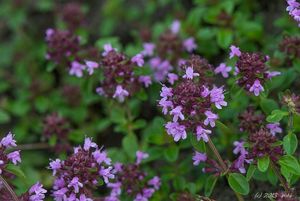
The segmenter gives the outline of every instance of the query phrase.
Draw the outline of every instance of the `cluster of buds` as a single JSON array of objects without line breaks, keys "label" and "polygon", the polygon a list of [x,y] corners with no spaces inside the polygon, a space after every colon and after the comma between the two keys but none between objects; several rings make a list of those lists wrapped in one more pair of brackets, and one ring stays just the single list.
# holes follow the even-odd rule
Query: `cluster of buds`
[{"label": "cluster of buds", "polygon": [[269,59],[268,56],[265,56],[259,53],[257,53],[241,52],[238,47],[232,46],[231,45],[230,59],[237,55],[238,59],[236,65],[235,73],[238,77],[238,79],[237,83],[246,90],[253,93],[255,96],[259,96],[259,95],[264,89],[263,85],[264,83],[267,79],[271,79],[272,77],[280,75],[280,72],[274,71],[273,72],[269,71],[267,66],[266,63]]},{"label": "cluster of buds", "polygon": [[294,19],[298,24],[299,27],[300,25],[300,3],[295,0],[287,0],[288,6],[286,9],[289,13],[289,15],[293,17]]},{"label": "cluster of buds", "polygon": [[160,187],[160,177],[156,176],[150,179],[147,175],[147,173],[142,170],[140,164],[142,160],[148,158],[148,154],[137,150],[136,155],[136,162],[133,164],[126,164],[116,163],[114,167],[114,172],[116,175],[115,181],[107,185],[111,190],[110,195],[105,198],[105,201],[119,201],[121,196],[122,192],[132,197],[134,201],[147,201],[151,198],[155,191],[157,191]]},{"label": "cluster of buds", "polygon": [[296,58],[300,58],[300,37],[296,36],[295,37],[291,37],[285,36],[279,45],[279,49],[280,51],[285,53],[289,58],[290,59]]},{"label": "cluster of buds", "polygon": [[156,44],[147,42],[143,44],[144,49],[142,53],[146,57],[150,58],[149,62],[150,66],[153,71],[154,75],[154,79],[159,82],[163,81],[167,78],[170,83],[175,82],[172,80],[176,79],[176,74],[170,73],[174,68],[172,68],[182,62],[185,54],[185,52],[192,53],[197,47],[197,46],[193,37],[188,38],[183,40],[179,33],[180,31],[180,22],[176,20],[172,24],[170,28],[160,35]]},{"label": "cluster of buds", "polygon": [[[9,149],[13,148],[17,146],[15,141],[14,136],[10,131],[5,137],[3,137],[0,143],[0,174],[4,174],[2,176],[6,178],[7,177],[12,177],[13,175],[5,170],[6,166],[10,163],[12,163],[16,165],[21,162],[20,153],[20,151],[14,151],[9,153],[8,149]],[[27,192],[23,194],[18,197],[18,200],[23,201],[42,201],[44,200],[46,191],[41,184],[37,183],[31,187]],[[0,200],[7,201],[9,201],[14,200],[10,191],[9,192],[7,188],[1,181],[0,184]]]},{"label": "cluster of buds", "polygon": [[175,141],[179,141],[181,139],[186,139],[187,135],[187,129],[196,135],[198,141],[202,139],[207,142],[209,138],[208,135],[212,132],[208,127],[215,128],[215,122],[218,118],[218,115],[213,112],[214,108],[220,109],[228,104],[224,99],[224,91],[223,86],[219,88],[211,84],[211,82],[207,75],[210,70],[210,66],[207,61],[198,56],[190,56],[192,57],[181,66],[185,72],[171,88],[163,86],[160,94],[161,98],[158,105],[161,106],[163,114],[167,115],[168,114],[172,115],[172,121],[168,122],[165,126],[167,133],[173,137]]},{"label": "cluster of buds", "polygon": [[70,30],[74,30],[80,26],[83,22],[84,18],[84,14],[79,3],[73,2],[69,2],[71,3],[67,3],[62,7],[61,12],[61,16],[62,20],[66,23],[68,29]]},{"label": "cluster of buds", "polygon": [[69,122],[64,118],[60,116],[56,113],[49,114],[51,115],[46,116],[44,120],[43,121],[43,134],[46,139],[49,140],[54,137],[57,143],[55,144],[54,151],[58,153],[62,151],[66,151],[71,149],[70,145],[68,141],[68,135],[70,131],[69,124]]},{"label": "cluster of buds", "polygon": [[102,180],[106,183],[109,183],[109,180],[114,178],[113,169],[111,165],[111,159],[107,157],[106,152],[98,148],[97,144],[93,142],[91,138],[86,138],[83,147],[79,146],[79,147],[74,148],[74,153],[65,160],[56,159],[50,162],[50,168],[53,172],[55,179],[53,187],[53,191],[52,195],[56,201],[67,200],[78,200],[93,201],[93,191]]},{"label": "cluster of buds", "polygon": [[293,93],[287,92],[286,92],[282,99],[282,103],[288,107],[289,111],[289,112],[294,113],[300,114],[300,96],[297,95]]}]

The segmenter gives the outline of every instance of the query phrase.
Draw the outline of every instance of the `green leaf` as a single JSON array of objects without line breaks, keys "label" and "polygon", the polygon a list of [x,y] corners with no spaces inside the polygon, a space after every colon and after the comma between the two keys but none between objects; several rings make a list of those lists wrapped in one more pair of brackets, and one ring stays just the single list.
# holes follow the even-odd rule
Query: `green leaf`
[{"label": "green leaf", "polygon": [[256,166],[252,164],[251,164],[248,169],[247,171],[246,178],[249,182],[252,177],[256,169]]},{"label": "green leaf", "polygon": [[269,122],[273,123],[275,122],[279,122],[283,117],[288,115],[288,112],[280,110],[275,110],[273,111],[272,111],[271,115],[268,116],[266,120]]},{"label": "green leaf", "polygon": [[189,135],[190,137],[190,141],[195,150],[199,152],[205,153],[206,151],[206,145],[204,141],[202,140],[198,141],[195,135],[191,134],[193,135]]},{"label": "green leaf", "polygon": [[135,135],[133,134],[128,134],[128,135],[124,137],[122,141],[122,145],[124,150],[128,155],[129,156],[132,158],[134,158],[137,150],[138,150],[138,141]]},{"label": "green leaf", "polygon": [[249,193],[250,187],[249,189],[249,184],[247,180],[242,174],[236,173],[231,173],[230,175],[229,173],[228,181],[231,188],[236,192],[243,195],[247,195]]},{"label": "green leaf", "polygon": [[262,98],[261,97],[260,105],[265,114],[270,114],[273,110],[278,109],[278,105],[277,102],[272,99]]},{"label": "green leaf", "polygon": [[294,133],[290,133],[284,137],[283,140],[283,145],[285,152],[289,155],[291,155],[296,151],[298,144],[297,136]]},{"label": "green leaf", "polygon": [[10,117],[8,113],[3,110],[0,109],[0,125],[2,123],[6,123],[10,121]]},{"label": "green leaf", "polygon": [[267,170],[269,166],[270,160],[270,158],[268,156],[263,156],[265,157],[258,158],[258,169],[262,172],[268,171]]},{"label": "green leaf", "polygon": [[220,29],[217,33],[217,41],[218,45],[224,49],[228,48],[231,43],[232,43],[233,37],[232,31],[228,29]]},{"label": "green leaf", "polygon": [[8,164],[5,168],[6,171],[11,173],[21,178],[21,179],[25,179],[26,177],[24,173],[21,169],[21,168],[12,164]]},{"label": "green leaf", "polygon": [[164,157],[165,157],[167,161],[172,162],[176,161],[178,157],[179,149],[176,145],[171,145],[173,146],[170,146],[166,149],[164,149]]},{"label": "green leaf", "polygon": [[211,195],[214,188],[216,184],[218,177],[214,176],[215,175],[210,175],[207,179],[205,185],[205,187],[204,192],[205,196],[209,197]]},{"label": "green leaf", "polygon": [[290,155],[284,155],[286,156],[281,157],[279,161],[279,163],[283,169],[284,168],[287,171],[293,174],[300,176],[300,166],[298,160],[294,157]]}]

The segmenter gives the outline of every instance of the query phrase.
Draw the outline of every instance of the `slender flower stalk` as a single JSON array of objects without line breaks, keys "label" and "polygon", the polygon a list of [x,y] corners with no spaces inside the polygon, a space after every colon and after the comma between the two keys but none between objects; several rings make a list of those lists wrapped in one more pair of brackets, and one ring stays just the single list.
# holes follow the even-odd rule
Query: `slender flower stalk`
[{"label": "slender flower stalk", "polygon": [[19,201],[18,197],[17,196],[14,191],[2,176],[0,174],[0,179],[3,184],[5,187],[9,192],[14,201]]},{"label": "slender flower stalk", "polygon": [[277,168],[273,161],[271,160],[270,159],[270,164],[272,168],[274,171],[274,172],[280,181],[282,185],[286,192],[287,193],[291,192],[291,191],[287,183],[283,177],[282,176],[280,172]]}]

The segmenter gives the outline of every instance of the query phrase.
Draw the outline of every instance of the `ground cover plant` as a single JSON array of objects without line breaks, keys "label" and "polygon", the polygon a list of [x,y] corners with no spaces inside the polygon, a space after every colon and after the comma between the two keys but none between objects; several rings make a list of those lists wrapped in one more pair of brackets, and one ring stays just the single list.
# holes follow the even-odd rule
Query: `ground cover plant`
[{"label": "ground cover plant", "polygon": [[108,1],[2,0],[0,7],[0,200],[7,201],[169,201],[258,200],[297,201],[300,194],[300,152],[298,146],[300,127],[300,37],[299,33],[300,15],[300,2],[296,0],[276,0],[272,1],[256,0],[112,0]]}]

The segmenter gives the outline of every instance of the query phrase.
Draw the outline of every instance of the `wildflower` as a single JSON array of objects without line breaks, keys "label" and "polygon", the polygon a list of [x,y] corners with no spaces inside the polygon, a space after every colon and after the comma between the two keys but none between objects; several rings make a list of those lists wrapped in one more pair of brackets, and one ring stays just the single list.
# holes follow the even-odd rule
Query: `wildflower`
[{"label": "wildflower", "polygon": [[111,159],[108,157],[106,152],[104,151],[97,150],[92,153],[92,154],[94,158],[97,162],[98,164],[105,163],[107,165],[111,165]]},{"label": "wildflower", "polygon": [[245,132],[251,133],[255,132],[260,129],[260,128],[263,124],[264,119],[265,121],[265,116],[257,111],[257,112],[255,111],[253,107],[249,107],[239,116],[240,124],[240,131],[247,131]]},{"label": "wildflower", "polygon": [[117,50],[113,48],[111,44],[106,44],[102,47],[104,48],[104,53],[103,51],[102,56],[107,56],[107,55],[110,51],[114,51]]},{"label": "wildflower", "polygon": [[300,3],[299,3],[295,0],[287,0],[288,5],[289,5],[286,10],[289,11],[289,15],[293,17],[295,21],[299,22],[298,23],[298,26],[300,26]]},{"label": "wildflower", "polygon": [[193,79],[193,77],[199,76],[199,73],[194,73],[194,71],[192,67],[188,67],[186,70],[186,74],[182,77],[188,79]]},{"label": "wildflower", "polygon": [[222,106],[227,106],[227,102],[225,101],[224,100],[225,97],[223,93],[223,87],[217,88],[215,85],[212,90],[211,89],[210,94],[211,102],[215,104],[216,108],[221,109],[222,109]]},{"label": "wildflower", "polygon": [[204,125],[211,125],[209,126],[214,127],[215,125],[215,120],[219,119],[218,118],[218,115],[215,114],[210,111],[206,111],[205,114],[207,118],[204,120]]},{"label": "wildflower", "polygon": [[264,91],[264,89],[262,85],[261,85],[259,80],[257,80],[259,79],[255,80],[253,84],[250,88],[249,91],[254,93],[256,95],[254,96],[259,96],[260,92],[263,91]]},{"label": "wildflower", "polygon": [[136,55],[130,60],[134,63],[135,63],[140,67],[141,67],[145,64],[144,63],[143,55],[140,53]]},{"label": "wildflower", "polygon": [[184,116],[181,111],[182,111],[182,107],[180,106],[175,107],[172,111],[171,109],[170,113],[172,116],[173,114],[173,121],[176,122],[178,121],[178,117],[179,118],[182,120],[184,120]]},{"label": "wildflower", "polygon": [[282,133],[282,128],[280,128],[280,123],[276,122],[277,123],[271,123],[266,125],[266,129],[267,127],[272,135],[276,135],[276,133]]},{"label": "wildflower", "polygon": [[85,66],[76,61],[72,61],[74,62],[71,62],[71,67],[69,71],[70,76],[71,75],[75,75],[77,77],[82,77],[83,75],[83,71],[85,68]]},{"label": "wildflower", "polygon": [[172,102],[167,100],[167,97],[163,98],[159,101],[159,106],[163,107],[162,108],[162,111],[164,115],[165,113],[165,116],[168,112],[168,108],[172,108],[173,107],[173,103]]},{"label": "wildflower", "polygon": [[20,151],[15,151],[13,152],[12,152],[8,154],[7,153],[7,157],[10,161],[11,159],[11,162],[15,165],[19,162],[21,162],[20,153]]},{"label": "wildflower", "polygon": [[207,157],[205,153],[202,153],[195,151],[193,158],[193,162],[194,160],[193,165],[197,166],[197,164],[198,166],[200,162],[203,162],[207,160]]},{"label": "wildflower", "polygon": [[272,71],[266,71],[267,75],[267,79],[268,77],[269,79],[276,76],[281,75],[281,72],[275,71],[270,72]]},{"label": "wildflower", "polygon": [[14,139],[14,135],[10,132],[4,137],[3,137],[0,143],[0,145],[6,148],[16,147],[17,146],[16,144],[16,140]]},{"label": "wildflower", "polygon": [[172,96],[173,95],[172,90],[172,88],[169,88],[165,86],[163,86],[160,93],[160,96],[166,98],[164,97]]},{"label": "wildflower", "polygon": [[113,98],[117,98],[120,102],[122,102],[126,99],[124,98],[129,95],[128,91],[124,89],[123,88],[121,85],[118,85],[116,88],[116,90],[113,96]]},{"label": "wildflower", "polygon": [[59,159],[54,160],[56,161],[51,161],[49,165],[50,165],[50,168],[53,172],[53,176],[55,176],[57,171],[57,170],[61,169],[62,165],[61,167],[61,160]]},{"label": "wildflower", "polygon": [[158,190],[161,184],[160,179],[158,176],[153,177],[150,181],[149,179],[148,184],[154,187],[154,189]]},{"label": "wildflower", "polygon": [[139,82],[143,83],[145,86],[145,87],[149,87],[150,84],[152,84],[152,81],[150,76],[140,76],[139,78]]},{"label": "wildflower", "polygon": [[68,185],[69,188],[72,187],[74,188],[74,192],[77,193],[79,192],[79,188],[82,188],[83,186],[83,185],[80,181],[79,183],[79,178],[78,177],[74,177]]},{"label": "wildflower", "polygon": [[168,81],[171,85],[175,84],[173,83],[178,80],[178,76],[176,74],[172,73],[168,73],[167,77],[168,75]]},{"label": "wildflower", "polygon": [[107,183],[109,182],[109,179],[113,179],[115,177],[114,174],[111,173],[113,167],[104,168],[102,167],[99,172],[100,175],[103,176],[104,182]]},{"label": "wildflower", "polygon": [[155,44],[151,43],[145,43],[143,44],[144,50],[142,52],[143,55],[146,56],[152,56],[154,54]]},{"label": "wildflower", "polygon": [[195,39],[192,37],[189,38],[185,40],[184,39],[183,45],[185,49],[189,52],[191,52],[197,48],[197,46],[195,42]]},{"label": "wildflower", "polygon": [[89,73],[89,75],[92,75],[94,71],[94,69],[98,68],[99,66],[100,65],[96,62],[92,61],[86,61],[85,64],[86,62],[87,69]]},{"label": "wildflower", "polygon": [[205,129],[201,126],[197,126],[196,133],[197,139],[199,142],[202,138],[204,142],[208,142],[209,138],[208,135],[212,133],[210,130]]},{"label": "wildflower", "polygon": [[136,154],[136,164],[140,164],[142,160],[148,158],[149,156],[150,155],[141,151],[137,151]]},{"label": "wildflower", "polygon": [[168,134],[173,136],[175,142],[179,141],[181,139],[186,139],[187,135],[186,133],[185,126],[181,125],[177,122],[168,122],[165,126],[167,130],[167,132]]},{"label": "wildflower", "polygon": [[213,71],[217,74],[221,73],[224,78],[228,78],[229,76],[228,72],[230,72],[232,68],[233,67],[228,66],[228,68],[225,63],[222,63]]},{"label": "wildflower", "polygon": [[48,191],[43,188],[43,185],[38,182],[39,183],[34,184],[29,190],[29,201],[43,201],[45,198],[45,193]]},{"label": "wildflower", "polygon": [[177,34],[179,32],[180,28],[180,21],[179,20],[175,20],[175,22],[174,20],[171,26],[171,29],[172,33]]},{"label": "wildflower", "polygon": [[240,57],[241,55],[240,49],[237,47],[233,45],[231,45],[230,48],[231,52],[230,53],[230,57],[228,58],[233,58],[235,56]]}]

